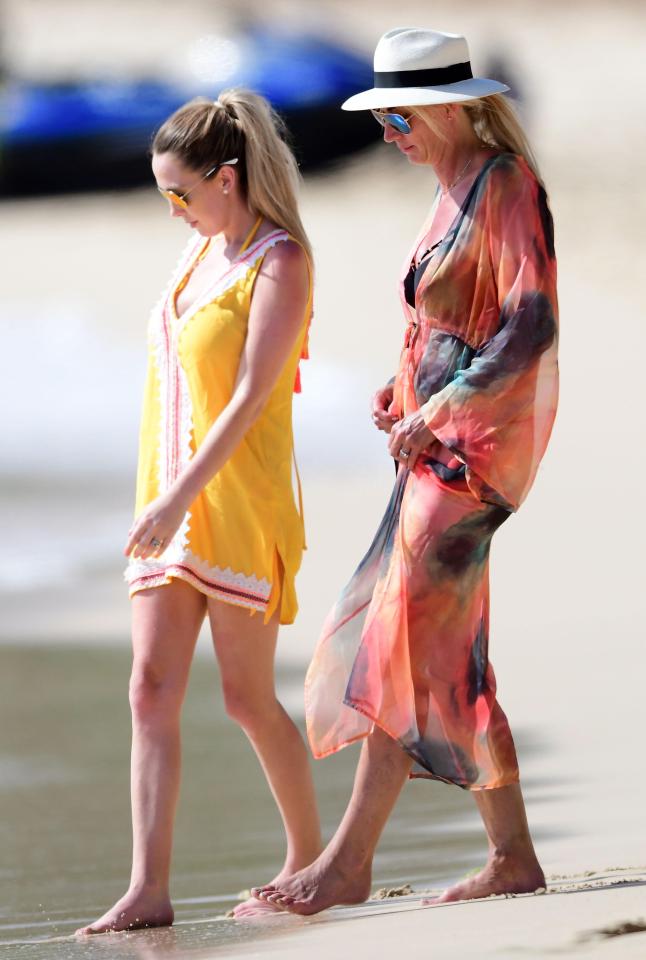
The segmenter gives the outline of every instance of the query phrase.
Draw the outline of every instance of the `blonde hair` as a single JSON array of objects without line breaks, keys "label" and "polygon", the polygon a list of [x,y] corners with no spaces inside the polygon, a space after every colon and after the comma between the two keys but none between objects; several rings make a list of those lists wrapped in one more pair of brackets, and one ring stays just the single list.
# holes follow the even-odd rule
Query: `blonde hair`
[{"label": "blonde hair", "polygon": [[302,245],[311,261],[312,255],[311,246],[298,211],[297,193],[301,178],[294,155],[285,141],[286,129],[284,123],[265,98],[248,90],[238,88],[223,91],[215,102],[201,96],[182,106],[166,120],[155,135],[152,144],[153,153],[171,153],[192,169],[203,171],[220,163],[238,157],[236,168],[240,188],[251,210],[260,214],[288,232]]},{"label": "blonde hair", "polygon": [[[521,156],[535,175],[539,183],[543,184],[536,159],[527,137],[513,108],[506,97],[500,93],[464,102],[461,105],[478,139],[485,145]],[[413,113],[418,116],[440,137],[444,134],[435,123],[431,112],[427,107],[410,108]]]}]

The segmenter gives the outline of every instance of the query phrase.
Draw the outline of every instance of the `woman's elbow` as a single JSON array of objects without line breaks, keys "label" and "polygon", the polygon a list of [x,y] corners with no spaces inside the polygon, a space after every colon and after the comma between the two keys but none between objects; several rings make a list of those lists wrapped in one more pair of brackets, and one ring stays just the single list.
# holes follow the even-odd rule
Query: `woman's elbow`
[{"label": "woman's elbow", "polygon": [[250,426],[259,418],[265,407],[269,398],[270,391],[250,388],[242,391],[239,397],[239,411]]}]

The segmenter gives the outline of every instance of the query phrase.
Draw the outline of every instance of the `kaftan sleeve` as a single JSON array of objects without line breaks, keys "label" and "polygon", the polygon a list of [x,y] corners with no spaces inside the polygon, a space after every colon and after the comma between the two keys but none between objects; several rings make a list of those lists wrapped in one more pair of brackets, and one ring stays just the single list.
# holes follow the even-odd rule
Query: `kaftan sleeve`
[{"label": "kaftan sleeve", "polygon": [[490,180],[484,215],[483,243],[488,243],[491,272],[488,282],[495,284],[499,312],[496,332],[474,355],[469,365],[457,372],[451,382],[419,407],[426,423],[435,436],[465,464],[468,486],[477,498],[516,511],[529,490],[548,441],[555,416],[558,393],[556,267],[551,216],[544,190],[523,162],[515,160],[495,171]]}]

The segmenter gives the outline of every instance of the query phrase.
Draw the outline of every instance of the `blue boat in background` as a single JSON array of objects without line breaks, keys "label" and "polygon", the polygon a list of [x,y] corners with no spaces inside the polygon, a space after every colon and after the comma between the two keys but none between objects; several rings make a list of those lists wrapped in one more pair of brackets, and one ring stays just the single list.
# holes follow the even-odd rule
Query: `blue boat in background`
[{"label": "blue boat in background", "polygon": [[304,171],[326,166],[380,139],[380,129],[368,113],[343,113],[339,108],[343,100],[360,89],[372,86],[372,65],[358,55],[326,38],[300,33],[284,33],[264,28],[246,29],[232,35],[206,38],[197,52],[199,81],[182,84],[153,79],[43,84],[7,81],[0,95],[0,196],[17,196],[123,188],[151,182],[149,148],[154,130],[180,105],[198,94],[215,98],[225,87],[246,86],[266,96],[286,121],[294,151]]}]

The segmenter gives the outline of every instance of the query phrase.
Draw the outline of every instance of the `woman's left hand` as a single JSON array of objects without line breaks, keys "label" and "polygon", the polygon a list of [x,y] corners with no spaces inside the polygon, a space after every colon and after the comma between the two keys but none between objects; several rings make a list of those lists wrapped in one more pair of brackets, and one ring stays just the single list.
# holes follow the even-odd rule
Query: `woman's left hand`
[{"label": "woman's left hand", "polygon": [[135,558],[144,559],[160,556],[168,546],[179,528],[188,508],[183,498],[171,490],[152,501],[136,519],[130,529],[124,552],[127,556],[131,555]]},{"label": "woman's left hand", "polygon": [[389,439],[389,453],[397,460],[405,466],[412,470],[415,465],[421,451],[425,449],[437,439],[426,425],[420,412],[416,411],[394,424]]}]

